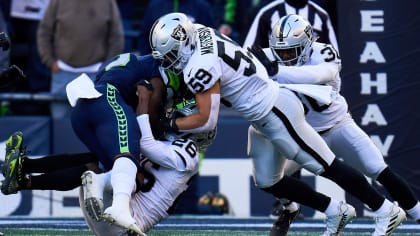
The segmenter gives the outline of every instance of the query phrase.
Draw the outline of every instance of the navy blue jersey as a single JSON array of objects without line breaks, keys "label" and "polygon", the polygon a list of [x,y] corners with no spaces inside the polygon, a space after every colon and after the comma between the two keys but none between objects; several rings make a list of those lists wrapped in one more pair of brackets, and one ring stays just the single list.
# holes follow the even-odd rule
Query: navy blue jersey
[{"label": "navy blue jersey", "polygon": [[160,77],[159,68],[160,63],[156,61],[150,56],[144,56],[138,57],[134,54],[126,53],[117,56],[103,64],[94,80],[95,88],[104,95],[97,98],[89,99],[80,99],[77,103],[73,110],[71,118],[72,125],[76,134],[89,150],[97,155],[105,170],[110,170],[116,157],[120,156],[124,156],[132,159],[139,168],[140,150],[139,141],[141,137],[141,133],[136,118],[135,107],[138,101],[137,94],[136,85],[140,80],[149,79],[156,76]]},{"label": "navy blue jersey", "polygon": [[121,54],[105,62],[99,70],[94,81],[97,89],[102,92],[106,84],[110,84],[114,86],[127,104],[134,108],[137,104],[136,85],[140,80],[149,79],[153,77],[160,77],[159,66],[160,62],[156,60],[150,55],[140,56],[130,53],[124,53],[126,54]]}]

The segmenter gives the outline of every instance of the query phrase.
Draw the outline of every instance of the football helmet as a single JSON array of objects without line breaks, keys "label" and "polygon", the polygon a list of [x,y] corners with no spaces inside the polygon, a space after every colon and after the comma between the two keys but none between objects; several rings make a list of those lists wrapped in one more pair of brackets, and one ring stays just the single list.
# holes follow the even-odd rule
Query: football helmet
[{"label": "football helmet", "polygon": [[187,62],[193,52],[195,45],[194,41],[195,29],[194,25],[186,15],[182,13],[170,13],[163,16],[156,21],[155,22],[150,31],[149,40],[152,51],[152,55],[154,58],[162,61],[162,68],[171,70],[176,74],[181,73]]},{"label": "football helmet", "polygon": [[302,65],[309,59],[312,43],[315,41],[311,24],[304,18],[298,15],[290,14],[291,15],[283,16],[273,27],[272,32],[270,35],[269,44],[272,51],[277,60],[282,64],[287,66]]},{"label": "football helmet", "polygon": [[[169,141],[173,141],[178,138],[188,138],[194,141],[198,147],[200,151],[205,151],[212,143],[216,136],[217,128],[215,128],[212,130],[207,132],[197,133],[192,133],[182,132],[172,133],[174,132],[165,133],[165,139]],[[190,99],[182,102],[176,105],[170,116],[175,118],[188,116],[199,112],[194,99]]]}]

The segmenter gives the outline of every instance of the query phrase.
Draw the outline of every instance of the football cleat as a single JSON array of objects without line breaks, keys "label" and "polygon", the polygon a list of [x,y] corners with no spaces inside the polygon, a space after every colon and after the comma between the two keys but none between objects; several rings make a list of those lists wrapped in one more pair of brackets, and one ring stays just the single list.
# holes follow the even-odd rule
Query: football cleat
[{"label": "football cleat", "polygon": [[300,205],[299,208],[295,211],[291,212],[290,210],[286,209],[282,209],[277,220],[274,223],[270,231],[270,236],[286,236],[289,230],[290,226],[292,222],[298,215],[300,211]]},{"label": "football cleat", "polygon": [[391,235],[391,234],[406,218],[406,214],[403,209],[394,204],[391,208],[389,212],[383,215],[378,215],[375,219],[376,223],[375,224],[375,230],[372,235],[373,236],[386,236]]},{"label": "football cleat", "polygon": [[272,210],[269,215],[270,219],[277,220],[281,214],[284,209],[284,207],[282,203],[278,200],[275,201],[277,202],[275,202]]},{"label": "football cleat", "polygon": [[147,235],[143,232],[141,230],[137,224],[135,220],[131,215],[131,213],[119,208],[114,206],[111,206],[106,209],[103,215],[103,219],[108,222],[119,226],[127,230],[128,233],[132,235],[145,236]]},{"label": "football cleat", "polygon": [[5,195],[17,193],[17,192],[21,187],[20,183],[24,180],[24,174],[22,170],[23,156],[25,156],[25,152],[22,147],[23,141],[23,134],[18,131],[13,134],[7,139],[6,144],[6,152],[5,161],[3,165],[2,172],[5,178],[2,182],[1,191]]},{"label": "football cleat", "polygon": [[83,173],[81,178],[82,180],[82,185],[84,197],[84,205],[86,210],[92,219],[99,221],[102,219],[102,215],[104,210],[103,199],[103,194],[105,183],[105,181],[101,174],[96,174],[90,170]]},{"label": "football cleat", "polygon": [[326,223],[326,231],[321,235],[324,236],[338,236],[347,224],[350,223],[353,218],[356,217],[356,212],[354,207],[346,203],[342,202],[340,202],[339,207],[339,212],[337,215],[327,216]]}]

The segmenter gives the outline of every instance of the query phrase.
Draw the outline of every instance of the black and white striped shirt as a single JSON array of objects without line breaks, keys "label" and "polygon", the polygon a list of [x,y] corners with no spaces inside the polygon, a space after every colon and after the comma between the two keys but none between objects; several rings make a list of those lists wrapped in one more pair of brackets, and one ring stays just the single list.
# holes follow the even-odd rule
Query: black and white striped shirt
[{"label": "black and white striped shirt", "polygon": [[303,8],[296,8],[290,5],[284,0],[275,0],[261,8],[257,14],[249,30],[243,45],[244,48],[254,45],[259,45],[263,48],[269,48],[269,36],[274,25],[282,16],[289,14],[297,14],[307,19],[312,25],[315,35],[319,39],[316,41],[333,45],[337,50],[338,48],[337,39],[329,16],[327,12],[317,4],[310,0],[308,2]]}]

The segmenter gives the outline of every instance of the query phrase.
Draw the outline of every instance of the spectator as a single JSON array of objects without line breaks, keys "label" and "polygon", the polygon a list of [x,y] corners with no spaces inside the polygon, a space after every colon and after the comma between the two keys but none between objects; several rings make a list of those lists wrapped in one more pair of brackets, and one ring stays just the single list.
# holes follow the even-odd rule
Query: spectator
[{"label": "spectator", "polygon": [[[0,11],[0,33],[2,33],[3,34],[1,50],[0,51],[0,71],[2,72],[0,78],[0,91],[2,91],[9,83],[9,81],[2,77],[5,77],[3,71],[7,69],[9,65],[10,61],[10,49],[9,51],[10,43],[6,34],[7,30],[7,27],[5,19],[1,8]],[[6,115],[9,111],[9,103],[6,101],[0,101],[0,116]],[[2,44],[8,44],[6,45],[2,46],[4,45]]]},{"label": "spectator", "polygon": [[125,45],[124,52],[138,52],[138,42],[140,31],[141,19],[143,18],[145,9],[147,6],[148,0],[116,0],[120,13],[122,20],[124,33]]},{"label": "spectator", "polygon": [[63,0],[51,0],[43,18],[40,23],[37,34],[37,40],[38,48],[43,63],[49,67],[52,73],[52,78],[50,92],[61,100],[52,102],[51,107],[51,114],[53,118],[59,118],[68,117],[71,109],[69,104],[64,103],[66,95],[65,88],[66,84],[71,81],[83,72],[88,74],[92,78],[102,63],[106,60],[122,52],[124,47],[124,37],[122,24],[118,7],[114,0],[92,0],[88,1],[78,0],[69,1]]},{"label": "spectator", "polygon": [[333,45],[338,50],[338,46],[336,36],[328,13],[317,4],[310,0],[275,0],[262,7],[258,12],[251,25],[247,35],[243,44],[244,48],[254,45],[258,45],[264,48],[269,48],[268,41],[269,35],[273,26],[282,16],[290,14],[297,14],[307,19],[313,26],[315,36],[318,37],[318,41],[321,42]]},{"label": "spectator", "polygon": [[50,72],[46,66],[42,64],[37,48],[36,32],[40,21],[42,18],[49,3],[49,0],[12,0],[10,3],[10,11],[11,33],[16,46],[19,44],[25,47],[16,48],[12,54],[18,61],[18,63],[23,69],[28,78],[26,86],[23,89],[29,92],[40,92],[49,90],[50,80]]},{"label": "spectator", "polygon": [[[9,45],[9,47],[5,48],[4,46],[1,46],[0,55],[0,71],[2,71],[7,68],[8,68],[10,61],[10,50],[8,50],[10,46],[10,42]],[[2,11],[0,11],[0,33],[4,33],[5,36],[7,36],[6,31],[7,33],[7,28],[5,19],[3,15]]]},{"label": "spectator", "polygon": [[210,2],[213,7],[213,11],[215,15],[216,23],[218,27],[218,31],[238,42],[242,44],[245,35],[248,29],[246,26],[247,13],[247,9],[251,9],[253,5],[253,1],[249,0],[240,0],[242,1],[234,0],[211,0]]},{"label": "spectator", "polygon": [[164,14],[174,12],[182,12],[185,14],[195,23],[203,24],[210,27],[216,28],[215,19],[211,10],[212,8],[210,4],[205,0],[175,0],[171,1],[165,0],[153,0],[148,3],[142,23],[138,46],[141,55],[149,54],[151,52],[149,44],[149,33],[154,21]]}]

